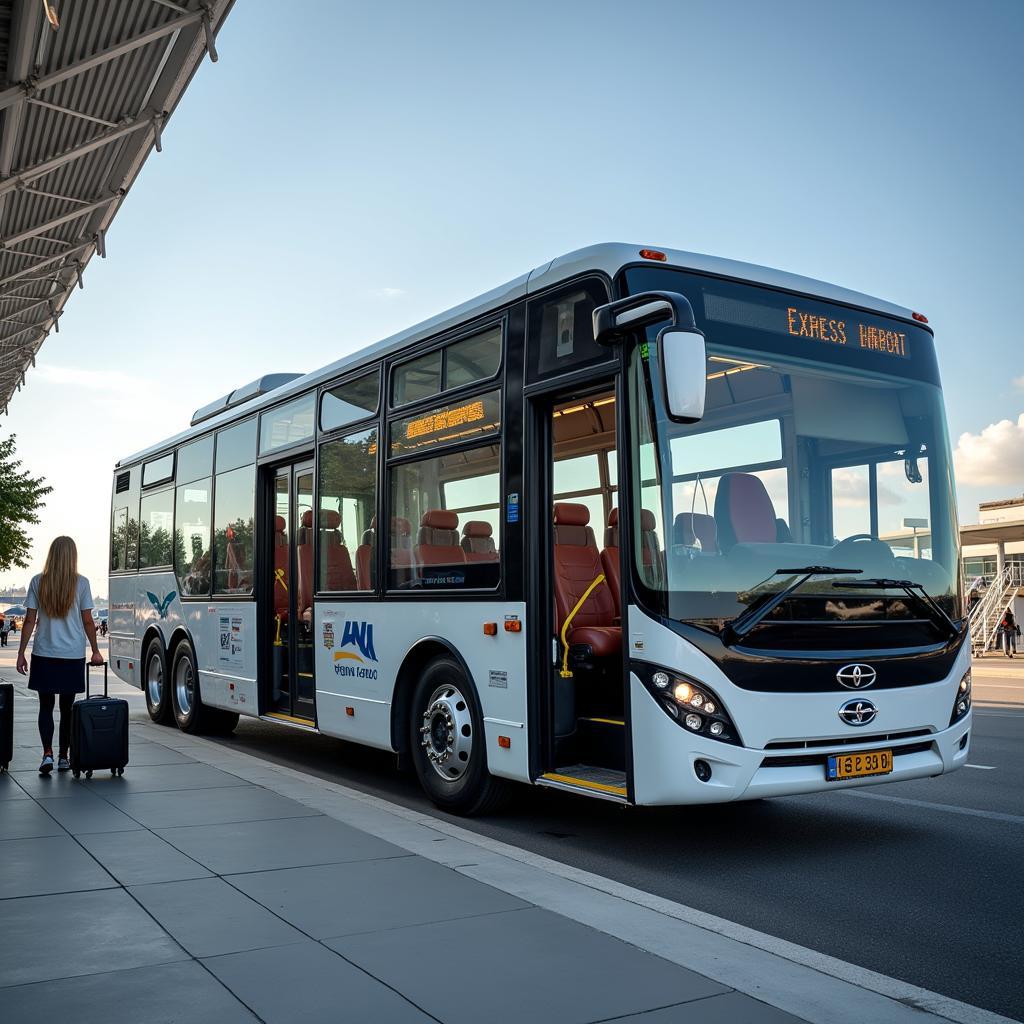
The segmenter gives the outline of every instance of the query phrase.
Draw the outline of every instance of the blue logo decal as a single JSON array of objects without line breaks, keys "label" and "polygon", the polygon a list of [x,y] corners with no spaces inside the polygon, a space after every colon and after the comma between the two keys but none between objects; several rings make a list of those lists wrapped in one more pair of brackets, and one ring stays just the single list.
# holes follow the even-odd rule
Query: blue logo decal
[{"label": "blue logo decal", "polygon": [[160,619],[166,619],[170,604],[177,595],[175,591],[170,591],[161,601],[153,592],[147,592],[147,596],[158,614]]},{"label": "blue logo decal", "polygon": [[347,620],[344,624],[340,648],[355,647],[359,652],[341,649],[335,650],[333,656],[335,672],[341,676],[354,676],[360,678],[377,679],[377,672],[376,668],[363,667],[367,661],[377,662],[373,639],[373,624],[363,621]]}]

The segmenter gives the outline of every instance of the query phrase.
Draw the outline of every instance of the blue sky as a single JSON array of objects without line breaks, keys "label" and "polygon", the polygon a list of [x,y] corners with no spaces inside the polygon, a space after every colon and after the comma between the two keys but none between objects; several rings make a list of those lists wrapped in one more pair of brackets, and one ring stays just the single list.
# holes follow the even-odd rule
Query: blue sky
[{"label": "blue sky", "polygon": [[266,371],[312,369],[582,245],[610,239],[676,247],[780,267],[894,300],[925,312],[936,331],[954,445],[961,439],[961,517],[972,522],[977,501],[1024,492],[1024,361],[1013,307],[1020,289],[1024,206],[1021,200],[1024,3],[647,3],[297,3],[285,19],[273,0],[238,0],[219,38],[220,63],[203,65],[107,236],[108,260],[95,260],[1,429],[17,431],[25,461],[56,486],[37,536],[35,571],[53,534],[70,531],[81,542],[83,571],[99,580],[105,575],[110,469],[115,459],[183,428],[194,408]]}]

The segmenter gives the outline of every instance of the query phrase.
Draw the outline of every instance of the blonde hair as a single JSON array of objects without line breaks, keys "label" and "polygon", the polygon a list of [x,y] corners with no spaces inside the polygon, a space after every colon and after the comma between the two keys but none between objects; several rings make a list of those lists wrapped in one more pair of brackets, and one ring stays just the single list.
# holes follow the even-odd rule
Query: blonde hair
[{"label": "blonde hair", "polygon": [[74,604],[78,588],[77,548],[73,539],[67,536],[58,536],[51,544],[40,580],[39,589],[39,600],[41,608],[50,618],[61,619],[66,617]]}]

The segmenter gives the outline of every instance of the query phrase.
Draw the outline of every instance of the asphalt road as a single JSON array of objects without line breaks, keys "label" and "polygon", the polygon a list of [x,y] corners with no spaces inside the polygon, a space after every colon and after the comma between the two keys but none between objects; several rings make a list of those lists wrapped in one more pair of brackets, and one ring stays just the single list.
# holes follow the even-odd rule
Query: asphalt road
[{"label": "asphalt road", "polygon": [[[452,819],[468,829],[1011,1017],[1024,1019],[1024,870],[1024,672],[1011,677],[975,680],[978,697],[970,763],[987,767],[966,768],[950,776],[871,788],[870,795],[841,793],[702,808],[629,808],[527,786],[499,815],[484,819]],[[390,755],[298,731],[244,719],[226,744],[443,818],[422,794],[413,775],[397,773]]]}]

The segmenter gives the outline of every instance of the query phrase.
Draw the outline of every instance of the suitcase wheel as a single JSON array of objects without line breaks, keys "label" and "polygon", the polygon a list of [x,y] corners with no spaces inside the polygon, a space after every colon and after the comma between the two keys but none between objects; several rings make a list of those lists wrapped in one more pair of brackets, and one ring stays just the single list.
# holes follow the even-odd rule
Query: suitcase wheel
[{"label": "suitcase wheel", "polygon": [[77,779],[79,778],[81,774],[79,770],[74,770],[72,773],[74,778]]},{"label": "suitcase wheel", "polygon": [[85,775],[86,779],[91,779],[93,774],[92,770],[86,770]]},{"label": "suitcase wheel", "polygon": [[112,776],[118,777],[123,776],[124,772],[124,767],[116,768],[112,767],[110,770]]}]

